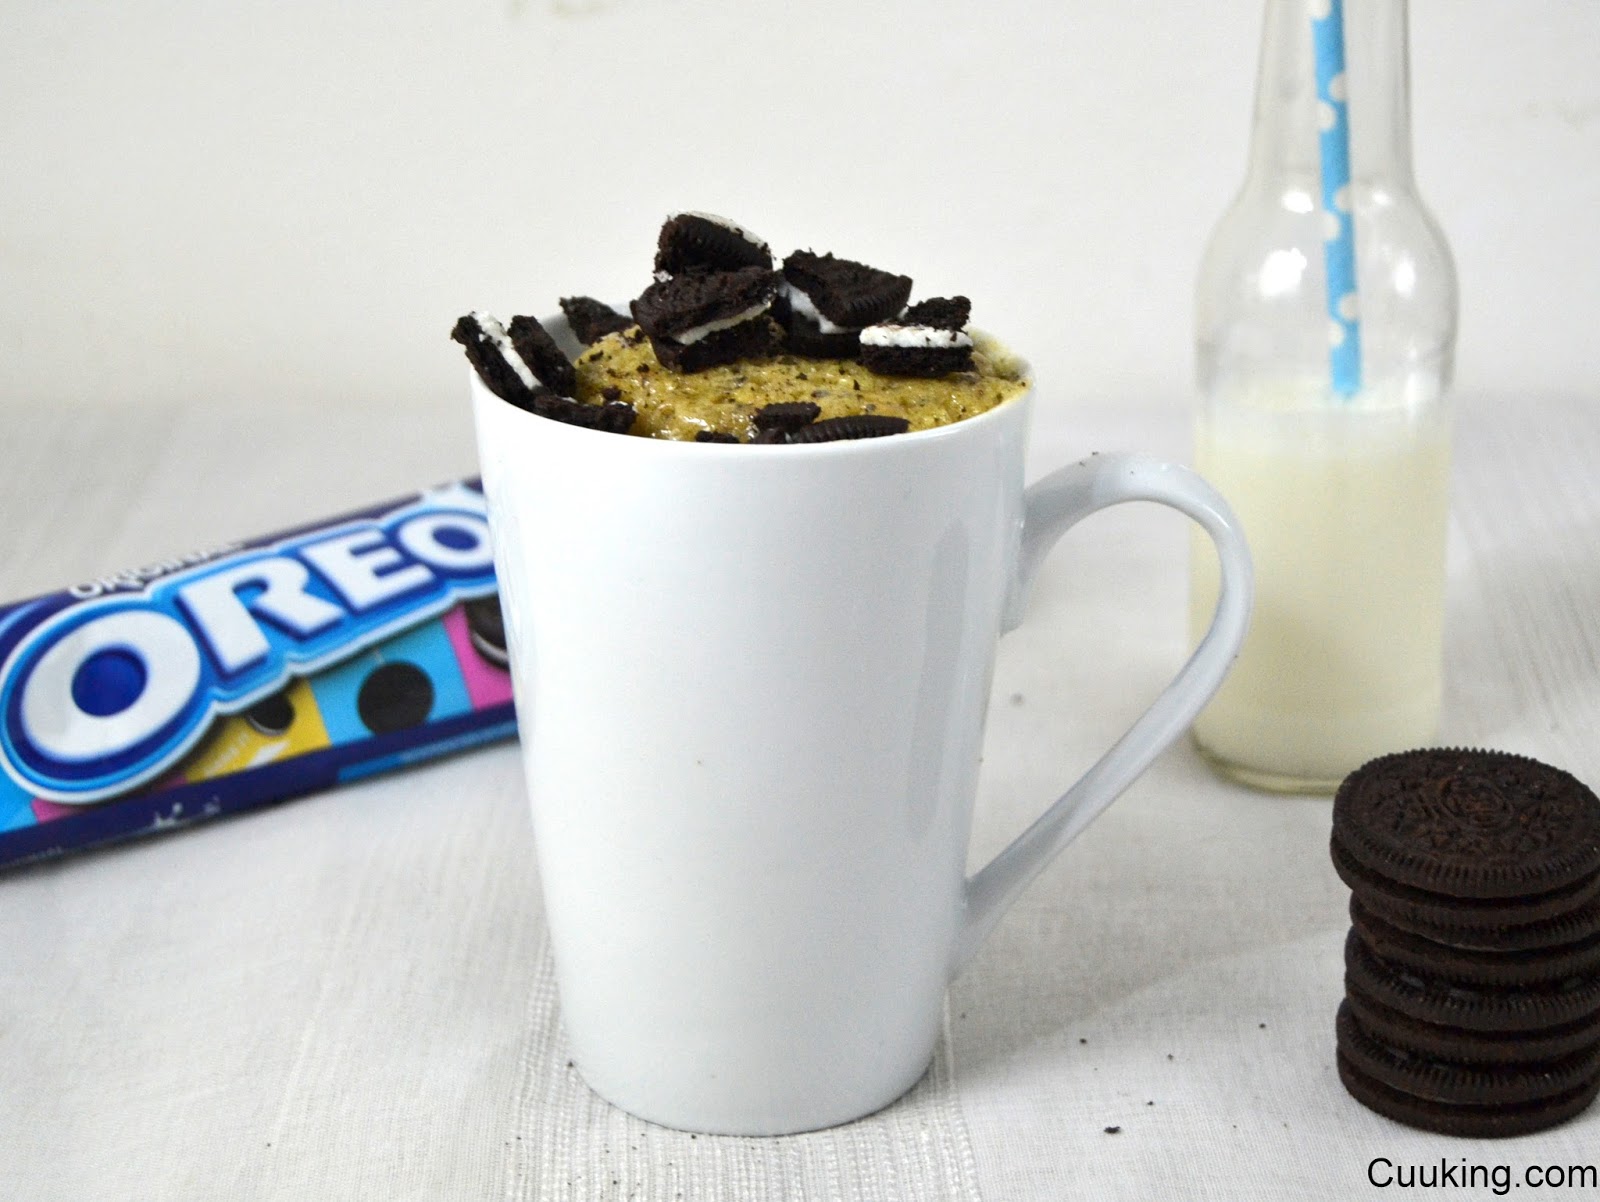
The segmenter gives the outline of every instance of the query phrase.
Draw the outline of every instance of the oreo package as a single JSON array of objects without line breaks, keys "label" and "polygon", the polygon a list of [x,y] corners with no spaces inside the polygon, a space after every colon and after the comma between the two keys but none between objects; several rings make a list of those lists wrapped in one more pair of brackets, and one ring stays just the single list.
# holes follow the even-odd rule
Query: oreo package
[{"label": "oreo package", "polygon": [[484,498],[477,480],[466,480],[297,529],[165,560],[0,608],[0,866],[46,857],[274,802],[515,734],[515,720]]}]

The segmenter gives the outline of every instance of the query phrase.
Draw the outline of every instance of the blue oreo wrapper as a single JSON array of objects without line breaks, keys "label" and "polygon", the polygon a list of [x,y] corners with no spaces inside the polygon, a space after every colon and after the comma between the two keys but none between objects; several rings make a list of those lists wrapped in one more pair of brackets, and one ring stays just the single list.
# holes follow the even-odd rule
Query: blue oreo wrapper
[{"label": "blue oreo wrapper", "polygon": [[0,607],[0,866],[60,854],[294,797],[516,733],[484,497],[477,480],[466,480],[306,526],[175,558]]}]

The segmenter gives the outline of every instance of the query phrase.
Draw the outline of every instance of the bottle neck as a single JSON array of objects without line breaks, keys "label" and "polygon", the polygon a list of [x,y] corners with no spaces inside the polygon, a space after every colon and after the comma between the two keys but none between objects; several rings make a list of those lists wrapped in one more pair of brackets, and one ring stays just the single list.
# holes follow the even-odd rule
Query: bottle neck
[{"label": "bottle neck", "polygon": [[[1374,184],[1409,188],[1412,178],[1406,0],[1344,0],[1345,81],[1349,102],[1352,178]],[[1315,178],[1319,170],[1318,119],[1311,13],[1309,0],[1266,0],[1247,184],[1269,185],[1288,179]]]}]

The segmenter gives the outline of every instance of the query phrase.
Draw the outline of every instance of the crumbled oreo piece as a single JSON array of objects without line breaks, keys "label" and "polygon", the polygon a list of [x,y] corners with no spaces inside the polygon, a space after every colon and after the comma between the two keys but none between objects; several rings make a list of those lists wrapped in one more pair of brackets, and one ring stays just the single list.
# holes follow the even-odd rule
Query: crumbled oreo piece
[{"label": "crumbled oreo piece", "polygon": [[604,432],[625,434],[630,431],[637,417],[636,411],[630,403],[613,401],[600,406],[600,417],[597,421],[595,428]]},{"label": "crumbled oreo piece", "polygon": [[783,348],[788,353],[806,358],[847,360],[857,358],[859,350],[858,330],[850,329],[825,332],[818,321],[797,311],[787,296],[780,292],[773,305],[773,317],[783,328]]},{"label": "crumbled oreo piece", "polygon": [[634,323],[631,317],[592,297],[577,296],[561,298],[559,304],[575,337],[585,345],[590,345],[609,334],[621,332],[631,327]]},{"label": "crumbled oreo piece", "polygon": [[513,317],[507,327],[507,332],[515,350],[532,371],[538,381],[563,396],[572,396],[576,391],[576,373],[574,365],[548,332],[535,317],[519,315]]},{"label": "crumbled oreo piece", "polygon": [[528,403],[519,406],[539,416],[572,425],[613,433],[628,433],[636,419],[636,412],[630,403],[619,401],[608,401],[601,405],[588,404],[541,387],[533,392]]},{"label": "crumbled oreo piece", "polygon": [[785,329],[787,350],[810,357],[855,358],[861,328],[897,315],[904,307],[912,286],[912,279],[828,254],[797,250],[783,262],[783,283],[773,312]]},{"label": "crumbled oreo piece", "polygon": [[1548,893],[1600,872],[1600,798],[1570,774],[1531,759],[1502,752],[1464,749],[1427,749],[1380,757],[1349,774],[1336,793],[1333,808],[1334,836],[1352,860],[1396,883],[1464,899],[1506,898]]},{"label": "crumbled oreo piece", "polygon": [[660,230],[654,266],[658,279],[695,271],[725,271],[748,267],[772,270],[776,262],[769,246],[757,236],[728,219],[708,213],[684,212],[669,217]]},{"label": "crumbled oreo piece", "polygon": [[786,435],[784,440],[790,443],[814,443],[882,437],[906,432],[909,428],[909,421],[902,417],[874,414],[856,414],[827,419],[806,425]]},{"label": "crumbled oreo piece", "polygon": [[822,255],[798,249],[784,260],[782,271],[786,294],[793,305],[797,293],[804,297],[805,304],[817,315],[838,328],[857,330],[895,316],[905,307],[913,285],[910,278],[837,257],[830,253]]},{"label": "crumbled oreo piece", "polygon": [[751,419],[754,426],[759,431],[774,430],[787,434],[816,421],[821,411],[820,405],[809,401],[777,402],[766,405],[756,410]]},{"label": "crumbled oreo piece", "polygon": [[523,360],[512,344],[509,334],[497,319],[487,313],[476,311],[458,319],[451,331],[451,338],[462,345],[471,364],[486,387],[502,399],[523,408],[531,408],[533,395],[540,385],[532,370]]},{"label": "crumbled oreo piece", "polygon": [[970,299],[960,295],[946,298],[929,298],[907,308],[898,320],[900,324],[956,331],[964,330],[970,318]]},{"label": "crumbled oreo piece", "polygon": [[701,443],[737,444],[741,441],[737,436],[723,431],[701,430],[696,433],[695,441]]},{"label": "crumbled oreo piece", "polygon": [[860,362],[870,370],[883,375],[928,378],[935,378],[972,369],[973,339],[962,330],[922,324],[909,324],[894,320],[865,328],[860,335]]},{"label": "crumbled oreo piece", "polygon": [[670,337],[652,336],[651,341],[652,348],[661,364],[673,371],[688,374],[743,359],[765,358],[776,350],[782,335],[781,329],[768,316],[762,315],[724,329],[717,330],[686,344]]},{"label": "crumbled oreo piece", "polygon": [[731,271],[695,272],[656,281],[631,304],[633,316],[649,339],[659,361],[671,370],[692,372],[745,357],[757,357],[768,354],[780,333],[767,315],[777,288],[777,273],[756,266]]},{"label": "crumbled oreo piece", "polygon": [[631,303],[632,314],[646,335],[652,338],[669,337],[684,343],[693,342],[707,326],[752,319],[768,311],[777,288],[778,278],[775,272],[757,267],[746,267],[735,270],[697,273],[656,281]]}]

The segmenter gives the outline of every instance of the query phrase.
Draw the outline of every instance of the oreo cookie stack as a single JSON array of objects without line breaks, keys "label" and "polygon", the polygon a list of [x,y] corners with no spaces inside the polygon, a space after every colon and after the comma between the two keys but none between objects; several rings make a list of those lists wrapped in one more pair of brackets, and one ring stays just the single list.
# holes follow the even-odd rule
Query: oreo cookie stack
[{"label": "oreo cookie stack", "polygon": [[1364,1105],[1392,1119],[1431,1131],[1478,1138],[1518,1135],[1557,1125],[1584,1110],[1600,1090],[1600,798],[1571,775],[1531,759],[1494,751],[1429,749],[1382,756],[1346,778],[1334,800],[1331,855],[1338,874],[1350,886],[1352,926],[1345,945],[1346,993],[1336,1020],[1338,1072],[1347,1090]]}]

